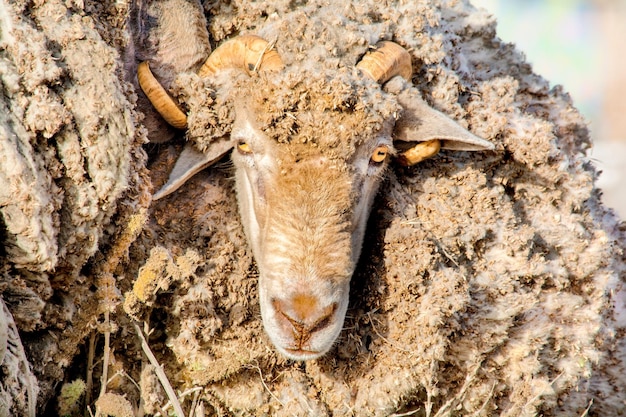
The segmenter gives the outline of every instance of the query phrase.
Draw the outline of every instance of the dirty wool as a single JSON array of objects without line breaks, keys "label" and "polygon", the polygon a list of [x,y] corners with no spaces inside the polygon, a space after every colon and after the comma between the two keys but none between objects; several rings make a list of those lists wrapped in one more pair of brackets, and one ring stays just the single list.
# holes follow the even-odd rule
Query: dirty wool
[{"label": "dirty wool", "polygon": [[[146,340],[172,386],[180,393],[184,410],[204,410],[205,415],[270,416],[385,416],[411,412],[419,416],[492,416],[623,415],[626,405],[626,288],[626,227],[603,203],[595,183],[598,173],[587,155],[592,143],[585,123],[566,92],[534,73],[518,49],[497,39],[495,19],[466,1],[365,2],[276,2],[219,1],[203,3],[213,46],[238,34],[253,33],[273,40],[285,62],[286,72],[273,76],[203,80],[193,73],[178,74],[170,91],[190,112],[189,133],[167,144],[148,144],[141,114],[136,109],[137,94],[124,70],[123,55],[128,46],[127,2],[52,1],[0,1],[0,291],[4,304],[0,335],[1,384],[0,409],[17,416],[56,408],[58,384],[86,378],[90,352],[107,359],[110,382],[100,402],[124,400],[152,415],[169,401],[153,366],[147,363],[133,323],[151,331]],[[393,40],[409,50],[413,63],[413,83],[429,104],[496,146],[495,152],[444,152],[414,167],[389,168],[371,214],[359,265],[351,283],[350,305],[343,331],[330,353],[315,361],[293,362],[275,352],[261,324],[257,293],[258,274],[239,219],[232,168],[227,158],[191,179],[172,196],[152,203],[151,196],[165,181],[185,139],[201,148],[229,133],[232,114],[228,91],[246,91],[266,134],[299,150],[313,145],[332,158],[348,158],[362,136],[376,131],[398,108],[392,97],[371,93],[369,81],[354,82],[354,65],[378,40]],[[97,399],[103,360],[92,363],[91,400]],[[307,110],[310,120],[291,117]]]}]

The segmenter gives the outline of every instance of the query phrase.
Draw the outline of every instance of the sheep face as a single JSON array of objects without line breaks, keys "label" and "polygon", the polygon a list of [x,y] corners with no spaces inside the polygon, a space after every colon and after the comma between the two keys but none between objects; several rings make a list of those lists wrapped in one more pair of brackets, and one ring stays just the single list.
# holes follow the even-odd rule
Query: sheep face
[{"label": "sheep face", "polygon": [[248,109],[239,108],[231,135],[236,145],[232,158],[236,167],[236,179],[240,213],[259,271],[259,298],[264,327],[277,349],[288,358],[303,360],[316,358],[329,350],[341,331],[348,303],[349,283],[359,256],[370,208],[387,163],[386,155],[392,148],[390,132],[381,132],[375,137],[361,141],[349,158],[333,158],[306,144],[281,144],[270,138],[255,125],[255,114]]},{"label": "sheep face", "polygon": [[[393,140],[414,144],[410,149],[399,152],[398,162],[412,164],[433,155],[438,149],[473,150],[494,149],[490,143],[473,135],[423,101],[418,91],[405,80],[411,77],[411,57],[398,45],[387,42],[357,65],[308,72],[296,67],[284,69],[280,59],[267,53],[267,43],[253,36],[225,45],[226,51],[238,50],[234,57],[215,51],[198,73],[213,76],[217,94],[232,111],[226,111],[229,135],[205,138],[206,123],[197,120],[191,107],[189,120],[183,115],[189,134],[203,151],[188,144],[176,164],[167,183],[153,198],[161,198],[173,192],[197,171],[209,165],[232,148],[241,218],[259,270],[259,300],[264,326],[271,340],[282,354],[296,360],[315,359],[328,351],[340,333],[348,304],[350,280],[359,257],[369,212],[390,155],[395,154]],[[162,115],[172,109],[175,116],[181,112],[160,86],[140,79],[142,89],[152,95],[151,101]],[[277,73],[247,75],[248,70],[266,59]],[[235,67],[246,69],[246,74],[224,70],[216,71],[214,63],[237,62]]]}]

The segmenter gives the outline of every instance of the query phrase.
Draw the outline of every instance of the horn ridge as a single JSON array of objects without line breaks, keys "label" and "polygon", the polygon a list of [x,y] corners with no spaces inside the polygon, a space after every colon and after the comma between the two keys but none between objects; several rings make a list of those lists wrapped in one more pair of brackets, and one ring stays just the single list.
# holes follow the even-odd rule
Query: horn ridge
[{"label": "horn ridge", "polygon": [[418,143],[411,148],[398,154],[397,159],[401,166],[406,166],[406,167],[415,165],[422,161],[430,158],[437,154],[441,148],[441,141],[438,139],[433,139],[428,141]]},{"label": "horn ridge", "polygon": [[137,76],[139,84],[141,88],[159,114],[172,126],[179,129],[185,129],[187,126],[187,118],[185,114],[154,76],[150,69],[148,61],[144,61],[139,64],[137,70]]},{"label": "horn ridge", "polygon": [[[264,39],[255,35],[241,35],[225,42],[210,55],[197,73],[202,77],[209,77],[226,68],[241,68],[250,75],[259,71],[279,71],[283,69],[284,65],[280,56],[274,48],[275,42],[268,42]],[[174,100],[154,76],[150,70],[148,62],[144,61],[138,65],[137,72],[138,81],[140,86],[157,112],[172,126],[179,129],[185,129],[187,125],[187,117]]]},{"label": "horn ridge", "polygon": [[279,71],[283,69],[284,65],[280,56],[274,48],[275,41],[271,43],[260,37],[255,35],[241,35],[227,41],[218,47],[207,59],[197,74],[203,77],[209,77],[213,76],[222,69],[231,68],[241,68],[250,75],[261,70],[266,71]]},{"label": "horn ridge", "polygon": [[365,55],[356,66],[358,68],[370,78],[382,84],[397,75],[399,75],[411,82],[412,74],[412,70],[411,57],[407,50],[395,42],[389,41],[381,41],[376,44],[376,48]]},{"label": "horn ridge", "polygon": [[[412,79],[412,66],[411,57],[406,49],[394,42],[390,41],[382,41],[377,44],[375,49],[366,53],[364,57],[357,63],[356,67],[369,77],[379,83],[383,84],[398,74],[410,83]],[[437,139],[433,139],[425,142],[421,142],[410,148],[404,151],[399,153],[397,158],[400,164],[404,166],[412,166],[437,154],[441,147],[441,141]]]}]

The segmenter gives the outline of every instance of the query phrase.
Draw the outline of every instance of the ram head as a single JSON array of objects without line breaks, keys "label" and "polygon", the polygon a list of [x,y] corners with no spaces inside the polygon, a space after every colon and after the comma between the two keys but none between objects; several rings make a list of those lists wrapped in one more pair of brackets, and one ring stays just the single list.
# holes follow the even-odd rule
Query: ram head
[{"label": "ram head", "polygon": [[[227,128],[207,140],[197,128],[188,132],[188,142],[164,186],[153,197],[159,199],[170,195],[194,174],[212,164],[232,149],[240,216],[259,271],[259,299],[264,328],[279,352],[295,360],[315,359],[327,352],[340,334],[348,305],[350,281],[359,257],[372,204],[389,164],[412,165],[437,153],[440,148],[464,151],[493,150],[492,144],[472,134],[444,114],[429,107],[412,84],[412,58],[404,48],[390,41],[381,41],[358,62],[334,69],[305,69],[284,64],[274,45],[254,35],[245,35],[226,41],[210,55],[195,76],[213,83],[216,109],[230,115]],[[151,73],[147,61],[138,67],[138,82],[154,107],[169,124],[179,129],[186,129],[194,111],[185,112]]]}]

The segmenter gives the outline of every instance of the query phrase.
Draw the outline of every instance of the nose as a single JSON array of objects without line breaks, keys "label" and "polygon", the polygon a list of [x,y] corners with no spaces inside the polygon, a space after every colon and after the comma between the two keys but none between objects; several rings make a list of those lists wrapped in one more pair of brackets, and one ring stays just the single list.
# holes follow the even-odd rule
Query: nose
[{"label": "nose", "polygon": [[338,307],[337,303],[333,303],[324,307],[321,306],[318,298],[308,294],[297,294],[288,299],[273,299],[272,304],[276,312],[277,320],[285,332],[290,331],[296,344],[295,349],[302,349],[315,332],[318,332],[326,328],[332,323],[332,319]]}]

